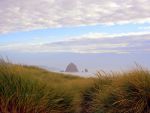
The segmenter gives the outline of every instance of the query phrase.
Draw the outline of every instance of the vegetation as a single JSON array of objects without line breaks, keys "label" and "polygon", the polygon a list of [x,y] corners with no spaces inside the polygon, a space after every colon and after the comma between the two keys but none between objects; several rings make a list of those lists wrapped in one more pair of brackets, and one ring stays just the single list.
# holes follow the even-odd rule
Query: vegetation
[{"label": "vegetation", "polygon": [[[91,112],[100,113],[149,113],[150,111],[150,72],[145,70],[145,71],[141,69],[140,70],[136,69],[136,70],[128,72],[121,74],[117,74],[114,76],[109,77],[105,77],[105,79],[103,79],[100,77],[98,81],[105,84],[106,85],[102,87],[102,89],[100,85],[97,89],[98,90],[93,101],[93,111]],[[110,82],[105,82],[108,80]]]},{"label": "vegetation", "polygon": [[3,60],[0,60],[0,113],[150,113],[150,72],[146,70],[142,69],[138,69],[128,72],[122,73],[118,73],[106,74],[98,73],[96,77],[92,78],[84,78],[76,76],[57,73],[51,72],[32,66],[28,66],[18,65],[12,64]]}]

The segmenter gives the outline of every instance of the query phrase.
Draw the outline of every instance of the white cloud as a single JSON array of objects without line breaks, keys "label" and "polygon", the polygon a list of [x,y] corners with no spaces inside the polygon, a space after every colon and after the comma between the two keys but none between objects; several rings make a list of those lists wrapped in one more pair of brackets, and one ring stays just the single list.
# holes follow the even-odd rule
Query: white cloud
[{"label": "white cloud", "polygon": [[[139,32],[135,32],[121,33],[116,34],[114,33],[115,34],[105,33],[101,33],[91,32],[87,34],[85,34],[81,36],[72,37],[71,39],[71,36],[69,40],[75,40],[80,39],[78,40],[84,39],[82,40],[87,39],[110,39],[118,37],[123,37],[127,36],[125,37],[131,36],[135,36],[133,38],[137,39],[138,40],[137,36],[142,35],[150,35],[150,31],[143,31]],[[150,37],[144,37],[142,38],[150,39]]]},{"label": "white cloud", "polygon": [[[77,37],[79,38],[74,37],[71,39],[69,38],[65,40],[47,43],[33,43],[21,44],[16,43],[12,44],[6,44],[0,45],[0,50],[11,51],[31,52],[66,52],[85,53],[120,53],[118,54],[122,53],[149,52],[150,42],[150,33],[146,32],[142,32],[134,33],[130,32],[132,33],[124,34],[113,34],[112,36],[109,34],[101,35],[103,34],[94,33],[91,35],[92,33],[79,36]],[[90,38],[92,37],[90,36],[96,36],[94,37]],[[86,38],[82,38],[85,37],[86,35]]]},{"label": "white cloud", "polygon": [[69,26],[94,25],[97,24],[107,24],[112,25],[118,23],[116,24],[133,23],[143,23],[147,22],[150,23],[150,4],[149,0],[37,0],[1,0],[0,5],[0,33],[5,33],[14,31],[27,30],[31,30],[36,29],[60,27]]}]

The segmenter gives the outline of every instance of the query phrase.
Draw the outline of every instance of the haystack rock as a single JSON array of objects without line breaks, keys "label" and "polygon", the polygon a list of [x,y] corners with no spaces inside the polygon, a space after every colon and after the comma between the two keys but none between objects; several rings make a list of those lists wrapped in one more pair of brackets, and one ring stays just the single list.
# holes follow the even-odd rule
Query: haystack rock
[{"label": "haystack rock", "polygon": [[69,63],[65,71],[66,72],[78,72],[78,68],[77,67],[74,63],[70,63],[70,65]]},{"label": "haystack rock", "polygon": [[88,72],[88,69],[85,69],[85,72]]}]

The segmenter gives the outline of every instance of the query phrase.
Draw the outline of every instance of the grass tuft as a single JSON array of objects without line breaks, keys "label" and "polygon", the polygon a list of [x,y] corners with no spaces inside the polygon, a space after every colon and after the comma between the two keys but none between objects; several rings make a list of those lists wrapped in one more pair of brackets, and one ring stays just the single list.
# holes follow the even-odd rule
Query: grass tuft
[{"label": "grass tuft", "polygon": [[150,72],[141,68],[133,70],[128,72],[120,73],[114,73],[110,74],[106,73],[98,73],[96,77],[90,78],[86,78],[58,73],[51,72],[32,66],[16,65],[9,62],[3,61],[5,60],[0,59],[0,113],[150,113]]}]

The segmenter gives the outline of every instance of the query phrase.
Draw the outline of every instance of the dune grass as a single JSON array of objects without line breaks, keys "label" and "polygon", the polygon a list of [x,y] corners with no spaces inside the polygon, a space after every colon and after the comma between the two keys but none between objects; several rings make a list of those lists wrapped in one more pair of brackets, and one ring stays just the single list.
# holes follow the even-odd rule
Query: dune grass
[{"label": "dune grass", "polygon": [[80,104],[79,96],[80,94],[79,92],[90,83],[90,80],[84,78],[68,75],[59,74],[46,71],[42,69],[40,69],[36,67],[23,66],[19,65],[14,65],[10,63],[6,63],[5,61],[1,60],[0,63],[0,113],[53,113],[67,113],[76,112],[79,107],[78,104]]},{"label": "dune grass", "polygon": [[92,101],[90,104],[89,113],[150,113],[150,72],[142,69],[136,69],[131,71],[123,73],[116,73],[103,75],[99,74],[96,76],[98,76],[93,86],[93,89],[95,89],[92,94],[93,95]]},{"label": "dune grass", "polygon": [[59,73],[49,72],[40,68],[32,66],[17,65],[6,62],[4,60],[0,60],[0,113],[150,113],[150,72],[146,70],[142,69],[138,69],[127,72],[121,73],[117,73],[107,74],[97,73],[97,76],[90,78],[84,78],[76,76],[63,74]]}]

